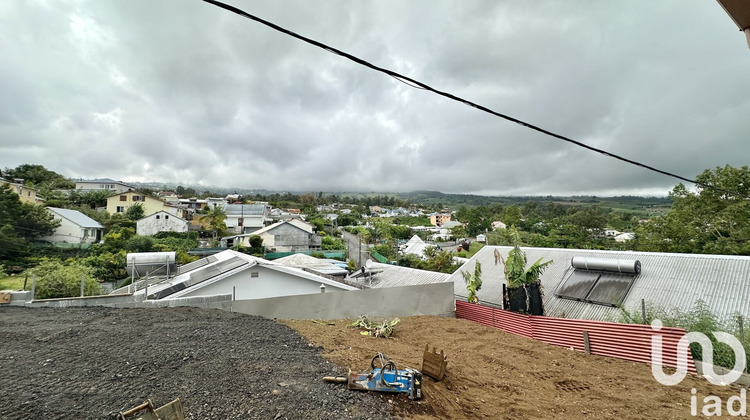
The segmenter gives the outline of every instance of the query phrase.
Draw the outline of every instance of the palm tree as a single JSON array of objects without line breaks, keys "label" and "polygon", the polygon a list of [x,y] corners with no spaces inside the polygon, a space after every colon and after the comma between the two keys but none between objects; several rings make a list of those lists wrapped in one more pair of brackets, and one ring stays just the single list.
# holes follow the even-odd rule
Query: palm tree
[{"label": "palm tree", "polygon": [[219,234],[224,232],[226,229],[225,221],[226,219],[226,214],[222,207],[214,206],[205,214],[199,218],[199,222],[208,224],[208,228],[213,234],[213,238],[215,242]]}]

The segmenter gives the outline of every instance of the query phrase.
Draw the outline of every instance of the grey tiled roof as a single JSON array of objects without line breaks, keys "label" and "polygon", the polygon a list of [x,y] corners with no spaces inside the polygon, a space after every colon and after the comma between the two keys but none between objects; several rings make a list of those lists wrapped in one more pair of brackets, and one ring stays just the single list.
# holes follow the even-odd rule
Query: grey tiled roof
[{"label": "grey tiled roof", "polygon": [[80,212],[75,210],[66,209],[50,207],[47,207],[48,210],[61,216],[82,227],[87,228],[104,228],[101,224]]}]

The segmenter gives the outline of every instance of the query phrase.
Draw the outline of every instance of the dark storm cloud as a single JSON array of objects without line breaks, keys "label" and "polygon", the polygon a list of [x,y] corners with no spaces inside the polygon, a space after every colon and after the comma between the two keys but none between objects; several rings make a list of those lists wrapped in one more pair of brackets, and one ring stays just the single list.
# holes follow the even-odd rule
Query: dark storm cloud
[{"label": "dark storm cloud", "polygon": [[[549,194],[664,193],[679,182],[571,145],[404,84],[201,1],[18,1],[0,3],[3,59],[0,65],[0,167],[36,162],[71,177],[106,177],[136,181],[154,180],[245,188],[345,191],[405,191],[418,189],[495,194]],[[235,4],[270,21],[496,110],[603,149],[688,177],[722,164],[743,165],[750,161],[750,148],[746,148],[750,53],[729,19],[716,3],[658,2],[478,2],[354,2],[266,1]]]}]

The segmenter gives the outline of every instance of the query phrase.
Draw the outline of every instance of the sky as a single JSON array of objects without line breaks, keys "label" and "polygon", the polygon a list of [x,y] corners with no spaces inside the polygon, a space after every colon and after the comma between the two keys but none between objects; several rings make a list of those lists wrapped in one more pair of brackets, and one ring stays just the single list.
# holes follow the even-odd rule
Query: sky
[{"label": "sky", "polygon": [[[488,195],[666,195],[678,180],[592,152],[406,84],[200,0],[3,0],[0,4],[0,168],[14,168],[22,164],[39,164],[71,178],[110,178],[121,181],[291,191],[361,192],[403,192],[422,190]],[[717,2],[675,0],[457,1],[233,0],[230,4],[283,27],[478,104],[601,149],[692,179],[707,169],[725,165],[742,166],[750,163],[750,50],[742,33]]]}]

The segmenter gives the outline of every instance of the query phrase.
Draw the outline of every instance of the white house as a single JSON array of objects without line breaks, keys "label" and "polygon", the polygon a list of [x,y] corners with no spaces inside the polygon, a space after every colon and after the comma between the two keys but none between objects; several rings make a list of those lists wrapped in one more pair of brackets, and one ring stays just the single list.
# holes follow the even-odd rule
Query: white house
[{"label": "white house", "polygon": [[301,220],[294,219],[278,222],[255,231],[251,233],[235,237],[237,241],[241,242],[244,246],[250,246],[249,237],[253,235],[261,236],[264,247],[271,252],[281,252],[304,251],[317,250],[321,249],[322,238],[314,232],[313,226]]},{"label": "white house", "polygon": [[267,220],[271,207],[264,203],[256,203],[254,204],[227,204],[223,206],[226,216],[225,223],[229,231],[235,233],[244,234],[251,233],[262,228]]},{"label": "white house", "polygon": [[[232,295],[238,300],[309,294],[317,294],[321,292],[321,286],[325,287],[325,293],[359,289],[294,267],[289,267],[266,260],[230,250],[228,250],[180,267],[176,276],[157,283],[148,284],[148,299],[170,299],[182,297],[225,295]],[[133,294],[142,295],[146,293],[145,286]]]},{"label": "white house", "polygon": [[501,221],[493,221],[491,224],[493,230],[502,229],[506,229],[506,224]]},{"label": "white house", "polygon": [[75,183],[75,189],[81,192],[103,190],[113,194],[126,192],[135,189],[135,187],[107,178],[101,178],[103,179],[81,180],[77,180]]},{"label": "white house", "polygon": [[604,236],[608,238],[613,238],[621,234],[622,232],[612,229],[606,229],[604,232]]},{"label": "white house", "polygon": [[39,238],[56,244],[90,244],[98,242],[102,239],[104,228],[101,224],[80,212],[75,210],[50,207],[45,208],[52,214],[55,219],[60,220],[61,224],[52,235]]},{"label": "white house", "polygon": [[635,239],[635,233],[631,232],[624,232],[614,237],[615,242],[626,242]]},{"label": "white house", "polygon": [[424,252],[429,245],[422,240],[418,235],[414,235],[411,239],[404,244],[399,246],[399,252],[404,255],[408,254],[412,254],[417,256],[422,259],[426,259]]},{"label": "white house", "polygon": [[182,218],[162,210],[159,211],[141,219],[136,222],[136,231],[138,235],[150,236],[160,232],[187,232],[189,228],[189,222]]}]

